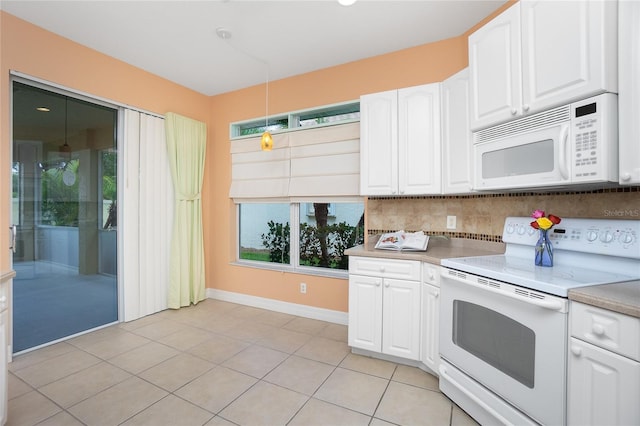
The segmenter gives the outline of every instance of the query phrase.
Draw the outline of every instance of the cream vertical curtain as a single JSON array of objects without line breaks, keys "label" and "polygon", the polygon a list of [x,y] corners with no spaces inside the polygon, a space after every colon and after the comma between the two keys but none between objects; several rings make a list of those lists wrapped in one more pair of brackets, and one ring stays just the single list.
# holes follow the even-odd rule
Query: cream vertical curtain
[{"label": "cream vertical curtain", "polygon": [[171,231],[173,219],[173,189],[165,142],[165,122],[163,118],[125,109],[124,114],[124,138],[122,164],[122,192],[119,191],[122,219],[119,223],[118,269],[123,285],[123,305],[124,321],[130,321],[166,309],[169,280],[169,264]]},{"label": "cream vertical curtain", "polygon": [[197,303],[205,298],[205,280],[201,193],[203,180],[206,148],[206,124],[173,113],[169,113],[165,116],[167,148],[171,173],[173,179],[175,195],[174,225],[171,249],[168,307],[174,309]]}]

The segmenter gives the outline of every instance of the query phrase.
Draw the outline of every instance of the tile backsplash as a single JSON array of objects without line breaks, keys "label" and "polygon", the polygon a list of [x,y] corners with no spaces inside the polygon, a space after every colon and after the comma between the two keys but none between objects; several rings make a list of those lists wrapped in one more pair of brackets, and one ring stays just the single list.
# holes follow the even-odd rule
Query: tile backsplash
[{"label": "tile backsplash", "polygon": [[[485,194],[456,196],[424,196],[393,198],[389,197],[372,197],[368,199],[366,213],[367,233],[370,235],[402,229],[409,231],[421,230],[430,235],[438,235],[442,234],[453,237],[492,241],[500,241],[505,218],[509,216],[530,216],[534,209],[539,209],[560,217],[633,219],[640,220],[640,187],[630,187],[579,192]],[[446,228],[447,216],[456,216],[456,230],[450,230]]]}]

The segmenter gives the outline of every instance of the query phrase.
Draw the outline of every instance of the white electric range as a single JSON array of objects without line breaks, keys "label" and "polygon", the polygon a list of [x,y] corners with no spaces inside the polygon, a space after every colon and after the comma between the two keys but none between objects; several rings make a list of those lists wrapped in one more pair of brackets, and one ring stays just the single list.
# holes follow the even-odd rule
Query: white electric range
[{"label": "white electric range", "polygon": [[640,220],[579,219],[565,218],[549,231],[554,251],[554,267],[534,266],[534,247],[540,233],[529,225],[533,219],[526,217],[511,217],[506,219],[502,234],[507,247],[503,255],[443,259],[440,308],[440,350],[441,354],[440,389],[481,423],[561,425],[566,423],[566,375],[569,303],[567,298],[569,290],[580,287],[640,279]]}]

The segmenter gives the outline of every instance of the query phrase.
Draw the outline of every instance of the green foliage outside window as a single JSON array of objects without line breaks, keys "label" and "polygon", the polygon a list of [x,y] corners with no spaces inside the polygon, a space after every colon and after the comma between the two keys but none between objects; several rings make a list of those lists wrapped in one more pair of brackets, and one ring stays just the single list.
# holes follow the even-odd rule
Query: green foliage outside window
[{"label": "green foliage outside window", "polygon": [[78,226],[79,200],[79,179],[74,179],[72,184],[65,183],[63,179],[64,174],[72,173],[77,177],[79,162],[78,160],[71,160],[63,167],[58,167],[47,169],[42,171],[41,181],[42,185],[42,198],[41,223],[46,225],[63,226]]},{"label": "green foliage outside window", "polygon": [[268,221],[269,232],[266,234],[262,234],[261,236],[263,244],[269,251],[269,261],[275,263],[289,264],[290,258],[290,228],[289,223],[283,224],[272,221]]},{"label": "green foliage outside window", "polygon": [[[311,226],[306,223],[300,223],[300,265],[348,270],[348,257],[343,254],[347,248],[360,244],[364,241],[363,233],[364,229],[360,226],[355,227],[348,225],[345,221],[338,224],[333,224],[320,227]],[[269,261],[276,263],[289,263],[289,224],[284,224],[268,221],[269,233],[262,235],[263,246],[269,251]],[[326,236],[326,250],[322,249],[322,237]]]}]

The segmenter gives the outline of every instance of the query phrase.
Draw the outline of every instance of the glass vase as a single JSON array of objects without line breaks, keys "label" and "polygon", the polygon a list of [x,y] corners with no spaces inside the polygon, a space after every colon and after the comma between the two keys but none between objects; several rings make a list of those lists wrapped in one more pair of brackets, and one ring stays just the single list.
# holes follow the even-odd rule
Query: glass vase
[{"label": "glass vase", "polygon": [[535,249],[535,265],[538,266],[553,267],[553,251],[552,244],[548,236],[548,230],[540,230],[539,234],[539,238],[536,244]]}]

